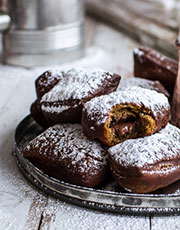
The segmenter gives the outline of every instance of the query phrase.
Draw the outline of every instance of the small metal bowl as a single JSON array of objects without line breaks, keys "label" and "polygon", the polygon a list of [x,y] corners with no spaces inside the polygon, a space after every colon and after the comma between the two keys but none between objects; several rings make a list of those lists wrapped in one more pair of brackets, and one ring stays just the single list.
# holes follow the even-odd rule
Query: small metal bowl
[{"label": "small metal bowl", "polygon": [[[62,200],[78,205],[86,207],[93,209],[124,214],[148,215],[153,214],[159,215],[172,214],[170,215],[180,213],[180,192],[177,188],[175,193],[168,194],[164,194],[161,192],[167,193],[172,190],[170,186],[168,186],[168,189],[160,190],[156,193],[150,194],[135,194],[126,192],[120,189],[117,185],[111,186],[116,182],[108,181],[103,185],[96,188],[88,188],[67,183],[54,178],[46,174],[42,171],[33,165],[31,162],[24,158],[22,152],[27,143],[43,131],[41,127],[34,121],[30,115],[23,119],[17,127],[15,132],[14,153],[14,157],[17,164],[19,168],[25,177],[34,185],[44,192]],[[173,190],[176,186],[179,188],[180,182],[176,182],[178,183],[172,185]]]}]

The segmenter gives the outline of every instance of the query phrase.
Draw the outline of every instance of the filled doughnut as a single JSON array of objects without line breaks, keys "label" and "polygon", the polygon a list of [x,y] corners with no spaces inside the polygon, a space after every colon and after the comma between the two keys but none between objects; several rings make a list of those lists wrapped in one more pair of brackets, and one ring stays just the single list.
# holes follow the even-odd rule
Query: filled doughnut
[{"label": "filled doughnut", "polygon": [[159,131],[161,129],[166,126],[169,120],[170,112],[170,107],[166,96],[153,90],[145,89],[138,87],[129,87],[125,88],[121,91],[114,92],[108,95],[104,95],[99,97],[94,98],[90,101],[85,104],[82,115],[82,124],[84,133],[90,140],[97,139],[108,146],[112,146],[129,139],[147,136]]}]

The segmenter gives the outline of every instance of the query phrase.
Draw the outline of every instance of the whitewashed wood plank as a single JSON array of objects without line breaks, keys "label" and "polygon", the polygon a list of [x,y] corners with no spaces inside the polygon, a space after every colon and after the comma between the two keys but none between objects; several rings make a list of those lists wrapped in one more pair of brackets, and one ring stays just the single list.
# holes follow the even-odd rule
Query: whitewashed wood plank
[{"label": "whitewashed wood plank", "polygon": [[159,24],[160,26],[165,27],[168,29],[178,30],[178,22],[176,16],[173,12],[165,10],[161,3],[155,0],[147,0],[149,1],[143,0],[125,0],[127,1],[119,0],[113,0],[115,3],[122,7],[126,10],[141,17],[145,18],[155,23],[155,24]]},{"label": "whitewashed wood plank", "polygon": [[0,81],[1,97],[2,95],[0,102],[0,109],[1,109],[3,105],[7,104],[9,99],[12,95],[12,92],[14,95],[15,91],[14,93],[13,91],[16,86],[22,77],[26,76],[28,73],[28,71],[24,69],[20,68],[12,67],[8,66],[0,65]]},{"label": "whitewashed wood plank", "polygon": [[[54,222],[55,222],[56,217],[58,209],[57,206],[59,206],[59,200],[57,199],[55,199],[51,197],[49,197],[47,204],[42,215],[42,219],[41,224],[39,228],[39,230],[49,230],[55,228],[53,227],[52,227]],[[69,205],[67,204],[66,204],[67,206]]]},{"label": "whitewashed wood plank", "polygon": [[[174,42],[177,37],[178,31],[174,31],[163,27],[158,25],[158,24],[153,22],[148,19],[144,18],[139,15],[134,14],[113,1],[101,0],[98,1],[94,0],[86,0],[87,9],[90,14],[94,15],[99,18],[104,20],[116,26],[127,33],[134,38],[138,40],[143,44],[151,46],[173,57],[177,57],[176,48]],[[133,5],[133,0],[132,3]]]},{"label": "whitewashed wood plank", "polygon": [[[108,213],[91,210],[68,204],[61,201],[54,200],[54,199],[50,197],[49,202],[44,215],[51,217],[51,222],[44,223],[43,220],[40,230],[53,230],[57,229],[70,230],[68,229],[75,230],[91,230],[95,229],[102,230],[129,230],[133,229],[140,230],[146,230],[150,229],[150,223],[148,217],[143,217],[123,216],[115,214]],[[54,213],[57,215],[54,217]]]},{"label": "whitewashed wood plank", "polygon": [[26,221],[26,230],[39,230],[39,228],[41,224],[42,216],[47,203],[47,197],[40,194],[38,194],[33,200],[33,202],[31,204]]},{"label": "whitewashed wood plank", "polygon": [[6,213],[6,212],[0,210],[0,229],[3,230],[14,230],[23,229],[23,225],[19,222],[19,219],[15,218],[10,213]]},{"label": "whitewashed wood plank", "polygon": [[[27,224],[27,220],[31,214],[31,210],[32,204],[36,204],[39,211],[39,217],[37,214],[36,218],[32,224],[30,229],[37,230],[41,215],[41,209],[39,208],[40,196],[41,196],[37,190],[33,190],[32,188],[23,177],[18,170],[12,155],[12,151],[14,130],[19,121],[22,119],[29,109],[29,105],[32,100],[34,96],[34,90],[33,81],[34,81],[31,77],[31,72],[27,72],[22,69],[19,71],[10,71],[13,69],[9,68],[5,71],[4,69],[5,77],[7,73],[14,73],[14,79],[15,87],[10,88],[8,83],[9,79],[6,78],[6,83],[3,87],[3,91],[1,91],[1,97],[5,92],[7,96],[7,101],[1,109],[0,124],[1,127],[0,132],[0,211],[6,215],[7,228],[12,229],[8,226],[11,226],[11,219],[13,219],[15,223],[14,229],[22,230],[26,229]],[[7,229],[0,225],[0,229]],[[18,76],[21,72],[21,77]],[[35,203],[36,199],[39,202]],[[16,78],[17,73],[17,79]]]},{"label": "whitewashed wood plank", "polygon": [[179,230],[180,228],[180,220],[179,216],[163,216],[165,217],[161,216],[163,217],[153,217],[151,220],[151,224],[152,228],[150,229],[155,230],[164,230],[162,229],[171,230]]}]

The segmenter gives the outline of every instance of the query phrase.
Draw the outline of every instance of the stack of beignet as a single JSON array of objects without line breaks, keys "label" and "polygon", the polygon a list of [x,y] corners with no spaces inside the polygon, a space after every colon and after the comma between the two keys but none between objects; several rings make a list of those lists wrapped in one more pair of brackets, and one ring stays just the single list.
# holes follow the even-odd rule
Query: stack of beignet
[{"label": "stack of beignet", "polygon": [[[164,187],[180,179],[180,131],[178,128],[168,124],[170,117],[170,106],[168,100],[169,94],[162,84],[157,81],[135,79],[123,80],[118,87],[120,79],[120,75],[98,70],[94,70],[90,71],[82,69],[72,69],[68,71],[47,71],[36,80],[37,100],[31,105],[31,113],[35,120],[45,128],[51,126],[28,144],[25,148],[23,153],[25,157],[42,170],[51,176],[70,183],[88,187],[93,187],[102,183],[106,178],[110,170],[117,183],[125,189],[135,193],[148,193],[160,188]],[[80,124],[70,124],[72,123],[82,123]]]},{"label": "stack of beignet", "polygon": [[88,71],[84,69],[71,69],[68,71],[48,71],[44,73],[36,80],[35,84],[37,96],[37,100],[32,104],[31,109],[31,113],[35,120],[39,123],[44,127],[48,127],[54,124],[61,123],[81,123],[81,114],[84,103],[90,100],[94,97],[110,93],[116,90],[117,87],[121,78],[118,74],[114,74],[100,70],[90,70]]}]

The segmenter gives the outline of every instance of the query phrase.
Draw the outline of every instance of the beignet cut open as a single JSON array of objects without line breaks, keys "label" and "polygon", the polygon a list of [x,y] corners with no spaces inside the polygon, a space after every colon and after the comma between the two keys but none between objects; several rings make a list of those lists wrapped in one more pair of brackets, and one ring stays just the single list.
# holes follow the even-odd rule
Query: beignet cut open
[{"label": "beignet cut open", "polygon": [[157,92],[153,90],[145,89],[138,87],[129,87],[119,91],[115,92],[108,95],[101,96],[93,99],[85,104],[82,115],[82,122],[83,130],[86,136],[91,140],[98,139],[102,142],[108,146],[112,146],[129,139],[147,136],[159,131],[161,129],[166,126],[169,120],[170,112],[170,108],[167,97],[162,94]]}]

